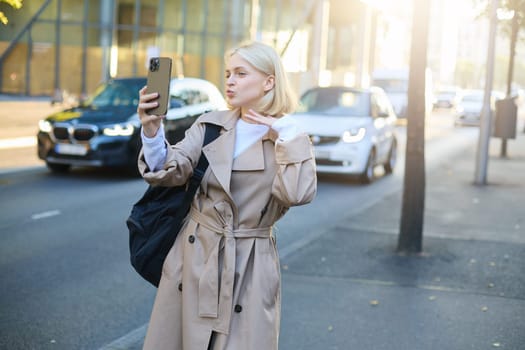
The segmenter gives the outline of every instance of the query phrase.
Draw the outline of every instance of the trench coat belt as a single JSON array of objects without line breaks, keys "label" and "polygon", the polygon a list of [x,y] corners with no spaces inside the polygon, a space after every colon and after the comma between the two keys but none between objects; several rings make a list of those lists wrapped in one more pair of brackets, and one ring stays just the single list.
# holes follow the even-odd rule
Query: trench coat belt
[{"label": "trench coat belt", "polygon": [[[232,229],[231,223],[221,227],[215,219],[204,215],[193,208],[190,212],[190,218],[200,225],[222,236],[216,243],[206,260],[203,272],[199,279],[198,294],[198,298],[199,317],[216,318],[214,330],[224,334],[228,334],[233,307],[233,298],[236,260],[236,238],[270,238],[272,233],[272,228],[268,227],[248,229]],[[219,271],[219,250],[224,239],[224,246],[222,271]]]}]

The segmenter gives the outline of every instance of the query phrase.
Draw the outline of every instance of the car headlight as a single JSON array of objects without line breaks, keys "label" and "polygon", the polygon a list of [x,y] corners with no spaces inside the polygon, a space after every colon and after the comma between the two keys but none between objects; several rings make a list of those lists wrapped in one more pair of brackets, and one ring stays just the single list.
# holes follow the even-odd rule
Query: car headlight
[{"label": "car headlight", "polygon": [[343,142],[348,143],[353,143],[360,142],[364,137],[366,133],[366,129],[362,127],[361,128],[348,130],[344,132],[342,138]]},{"label": "car headlight", "polygon": [[103,134],[107,136],[131,136],[134,132],[135,128],[133,124],[132,123],[129,123],[125,124],[116,124],[109,127],[104,128],[103,130]]},{"label": "car headlight", "polygon": [[39,128],[39,130],[43,132],[48,133],[52,131],[52,125],[49,121],[45,120],[41,120],[38,122]]}]

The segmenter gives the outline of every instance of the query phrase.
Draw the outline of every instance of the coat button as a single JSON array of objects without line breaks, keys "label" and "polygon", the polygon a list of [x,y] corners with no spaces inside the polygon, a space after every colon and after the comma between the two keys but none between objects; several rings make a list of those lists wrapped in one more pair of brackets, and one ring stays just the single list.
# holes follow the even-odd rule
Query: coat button
[{"label": "coat button", "polygon": [[235,304],[234,310],[236,313],[240,313],[242,310],[242,306],[237,304],[236,306]]},{"label": "coat button", "polygon": [[178,290],[182,292],[183,288],[182,283],[179,283],[178,288]]},{"label": "coat button", "polygon": [[190,235],[188,238],[189,243],[194,243],[195,240],[195,236],[194,235]]}]

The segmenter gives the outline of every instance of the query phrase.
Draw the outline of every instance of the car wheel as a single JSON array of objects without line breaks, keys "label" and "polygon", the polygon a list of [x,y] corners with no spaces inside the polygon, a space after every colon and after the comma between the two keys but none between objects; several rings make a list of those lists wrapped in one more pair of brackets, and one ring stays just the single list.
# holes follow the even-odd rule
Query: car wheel
[{"label": "car wheel", "polygon": [[58,173],[65,173],[69,171],[71,167],[71,165],[67,164],[51,163],[47,162],[46,164],[49,169],[53,172]]},{"label": "car wheel", "polygon": [[391,148],[390,148],[388,157],[387,161],[383,166],[384,168],[385,174],[392,174],[396,164],[397,160],[397,143],[395,139],[392,142]]},{"label": "car wheel", "polygon": [[373,182],[374,178],[375,158],[375,151],[373,148],[370,152],[364,172],[360,175],[360,179],[361,183],[368,184],[372,182]]}]

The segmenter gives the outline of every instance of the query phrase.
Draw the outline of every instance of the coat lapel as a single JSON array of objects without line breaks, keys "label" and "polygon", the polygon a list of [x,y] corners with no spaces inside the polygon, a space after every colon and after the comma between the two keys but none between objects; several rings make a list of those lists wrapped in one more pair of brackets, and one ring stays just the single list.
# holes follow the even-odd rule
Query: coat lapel
[{"label": "coat lapel", "polygon": [[226,192],[226,193],[230,194],[230,185],[232,165],[233,160],[232,157],[235,138],[235,129],[231,129],[226,131],[215,140],[203,148],[203,151],[207,158],[211,169]]},{"label": "coat lapel", "polygon": [[259,170],[264,170],[264,153],[262,140],[258,140],[250,146],[240,154],[233,160],[233,166],[232,170],[240,171]]},{"label": "coat lapel", "polygon": [[235,124],[238,118],[239,112],[237,109],[228,111],[207,114],[202,118],[202,122],[207,122],[220,125],[226,130],[216,139],[204,147],[203,148],[203,152],[207,158],[211,169],[219,182],[231,199],[230,186],[232,166],[233,161],[232,156],[234,148],[235,136]]}]

